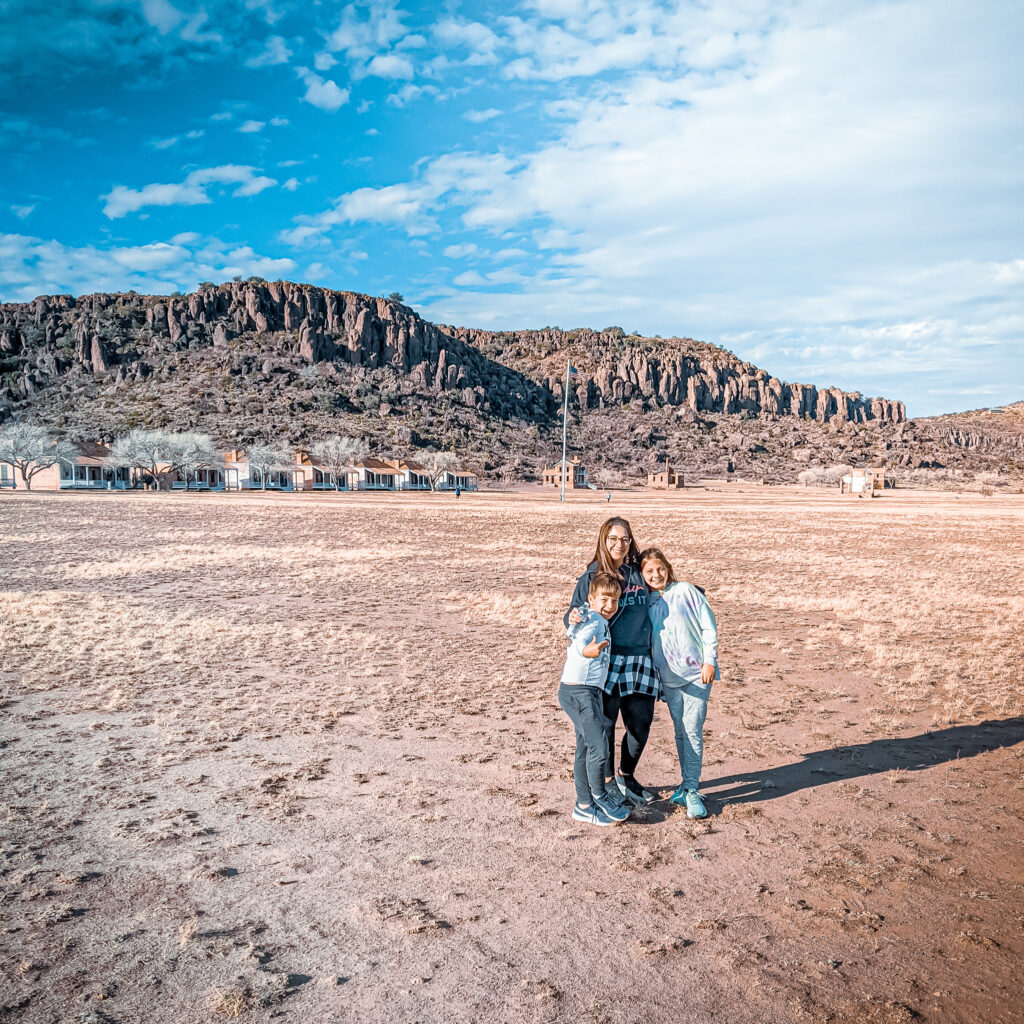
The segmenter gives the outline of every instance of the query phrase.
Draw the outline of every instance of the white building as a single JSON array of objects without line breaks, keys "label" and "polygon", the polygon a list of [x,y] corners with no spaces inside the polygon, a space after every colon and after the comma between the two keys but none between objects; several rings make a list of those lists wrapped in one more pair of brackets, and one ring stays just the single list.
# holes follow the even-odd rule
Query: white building
[{"label": "white building", "polygon": [[436,483],[435,489],[439,491],[452,491],[458,488],[462,490],[478,490],[478,479],[477,475],[469,471],[461,469],[453,469],[445,472]]}]

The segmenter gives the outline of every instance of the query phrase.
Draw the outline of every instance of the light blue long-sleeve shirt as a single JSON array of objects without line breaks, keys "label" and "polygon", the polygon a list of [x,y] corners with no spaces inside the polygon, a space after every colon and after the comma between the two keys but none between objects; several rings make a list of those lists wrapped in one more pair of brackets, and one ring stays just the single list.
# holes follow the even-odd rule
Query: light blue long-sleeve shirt
[{"label": "light blue long-sleeve shirt", "polygon": [[592,641],[599,644],[610,639],[610,633],[607,621],[598,613],[584,605],[579,609],[582,617],[581,623],[567,627],[567,636],[570,641],[560,682],[571,685],[582,685],[603,688],[609,669],[609,650],[607,646],[594,658],[585,657],[582,650]]},{"label": "light blue long-sleeve shirt", "polygon": [[717,653],[718,649],[717,622],[708,602],[700,590],[688,583],[676,582],[669,585],[657,600],[650,605],[649,614],[652,624],[652,657],[664,686],[681,686],[700,682],[702,664],[715,665],[715,679],[719,678]]}]

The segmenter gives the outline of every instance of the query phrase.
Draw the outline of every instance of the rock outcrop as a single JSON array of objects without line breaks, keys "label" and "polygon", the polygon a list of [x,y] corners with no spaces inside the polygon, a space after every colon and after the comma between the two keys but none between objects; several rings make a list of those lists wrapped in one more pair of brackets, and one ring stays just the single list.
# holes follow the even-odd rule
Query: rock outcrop
[{"label": "rock outcrop", "polygon": [[5,370],[9,381],[14,363],[19,370],[10,397],[26,397],[69,371],[104,374],[116,369],[122,379],[138,376],[149,353],[209,347],[229,358],[233,339],[266,337],[272,356],[305,364],[328,363],[370,370],[387,367],[424,389],[453,392],[479,399],[478,387],[489,395],[493,412],[541,419],[555,408],[549,390],[513,369],[492,361],[459,339],[447,334],[403,305],[383,299],[287,282],[245,282],[229,283],[183,296],[152,297],[129,294],[99,294],[82,297],[40,297],[30,303],[0,306],[0,354],[7,356]]},{"label": "rock outcrop", "polygon": [[[818,389],[813,385],[787,383],[717,347],[685,339],[655,339],[628,337],[618,331],[546,331],[498,333],[446,327],[445,331],[486,352],[498,351],[497,359],[523,366],[533,353],[539,360],[533,376],[542,376],[550,393],[561,401],[563,389],[564,358],[569,357],[581,374],[571,385],[570,403],[587,410],[638,401],[651,406],[687,407],[693,412],[741,414],[770,418],[788,416],[819,421],[902,423],[906,418],[904,403],[881,398],[867,398],[835,388]],[[555,361],[550,358],[551,351],[559,354]]]},{"label": "rock outcrop", "polygon": [[486,400],[497,414],[541,420],[555,411],[562,398],[561,366],[568,355],[585,375],[572,385],[571,402],[584,410],[636,403],[653,407],[675,407],[695,413],[745,414],[757,417],[794,417],[822,422],[902,422],[906,416],[902,402],[783,381],[721,349],[687,339],[628,338],[618,331],[558,331],[497,333],[438,326],[425,321],[404,305],[380,298],[286,282],[232,282],[183,296],[151,297],[128,294],[40,297],[30,303],[0,306],[0,349],[12,398],[26,398],[69,370],[137,378],[151,352],[212,347],[229,359],[234,338],[273,337],[272,354],[306,364],[328,363],[371,370],[388,367],[422,389],[454,392],[470,406]]}]

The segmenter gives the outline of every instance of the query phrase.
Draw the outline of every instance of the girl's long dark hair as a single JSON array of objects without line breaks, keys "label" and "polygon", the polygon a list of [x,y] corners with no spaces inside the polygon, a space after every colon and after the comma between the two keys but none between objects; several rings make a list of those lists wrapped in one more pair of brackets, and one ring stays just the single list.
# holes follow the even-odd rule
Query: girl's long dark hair
[{"label": "girl's long dark hair", "polygon": [[629,544],[623,564],[634,566],[638,564],[639,552],[631,526],[626,519],[616,516],[605,521],[600,528],[594,560],[597,564],[598,572],[606,572],[618,577],[618,573],[607,550],[606,539],[611,529],[616,526],[621,527],[627,531],[629,538]]}]

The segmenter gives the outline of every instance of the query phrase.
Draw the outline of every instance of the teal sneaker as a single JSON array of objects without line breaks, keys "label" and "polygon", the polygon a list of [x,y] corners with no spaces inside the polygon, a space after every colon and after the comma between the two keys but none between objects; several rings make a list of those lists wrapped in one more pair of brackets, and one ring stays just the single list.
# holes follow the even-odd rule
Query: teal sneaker
[{"label": "teal sneaker", "polygon": [[671,803],[681,806],[685,805],[686,799],[686,790],[684,785],[680,784],[671,795],[669,799]]},{"label": "teal sneaker", "polygon": [[685,802],[688,817],[699,819],[707,816],[707,810],[697,789],[689,789],[685,791]]}]

